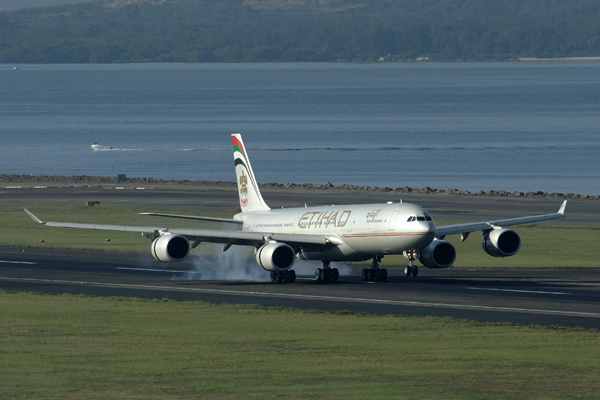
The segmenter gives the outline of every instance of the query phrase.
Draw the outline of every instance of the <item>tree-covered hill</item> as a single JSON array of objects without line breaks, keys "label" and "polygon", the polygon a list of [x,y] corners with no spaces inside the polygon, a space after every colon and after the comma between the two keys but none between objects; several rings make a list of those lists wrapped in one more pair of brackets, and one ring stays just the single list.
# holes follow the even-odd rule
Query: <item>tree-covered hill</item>
[{"label": "tree-covered hill", "polygon": [[93,1],[91,0],[0,0],[0,10],[14,10],[27,8],[32,7],[43,7],[47,6],[68,4],[77,3],[85,1]]},{"label": "tree-covered hill", "polygon": [[332,61],[413,60],[419,57],[428,57],[433,60],[491,60],[530,57],[542,58],[600,56],[600,2],[592,0],[267,0],[96,0],[94,2],[0,12],[0,63],[93,63],[140,62]]}]

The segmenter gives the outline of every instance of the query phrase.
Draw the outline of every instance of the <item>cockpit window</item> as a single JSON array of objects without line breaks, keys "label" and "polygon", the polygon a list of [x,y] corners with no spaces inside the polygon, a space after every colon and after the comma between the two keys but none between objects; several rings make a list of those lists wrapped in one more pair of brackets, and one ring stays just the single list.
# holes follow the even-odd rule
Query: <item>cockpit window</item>
[{"label": "cockpit window", "polygon": [[428,215],[424,216],[410,216],[407,220],[407,222],[420,221],[424,222],[425,221],[432,221],[432,218]]}]

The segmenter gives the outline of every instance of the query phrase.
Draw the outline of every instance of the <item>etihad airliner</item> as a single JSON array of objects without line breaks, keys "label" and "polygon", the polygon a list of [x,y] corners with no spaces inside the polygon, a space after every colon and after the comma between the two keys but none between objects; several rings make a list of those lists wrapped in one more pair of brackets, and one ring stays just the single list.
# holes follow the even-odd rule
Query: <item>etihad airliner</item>
[{"label": "etihad airliner", "polygon": [[162,262],[177,262],[186,259],[194,248],[202,242],[222,243],[225,252],[233,245],[254,246],[257,265],[270,272],[272,282],[293,282],[297,279],[293,268],[295,259],[322,261],[322,268],[316,268],[315,279],[326,282],[338,281],[339,271],[331,266],[331,262],[372,261],[371,267],[362,269],[362,278],[367,281],[387,281],[387,269],[379,267],[384,255],[402,254],[409,260],[404,272],[406,276],[418,276],[418,266],[413,263],[416,258],[427,268],[449,268],[456,260],[456,251],[452,244],[444,240],[446,235],[460,234],[463,241],[472,232],[481,230],[483,250],[492,257],[506,257],[514,255],[520,250],[521,242],[519,235],[507,226],[532,223],[564,217],[566,201],[562,203],[557,213],[498,220],[442,226],[436,226],[429,213],[418,205],[407,203],[345,205],[279,209],[273,210],[268,207],[261,194],[241,134],[232,134],[234,160],[241,212],[229,219],[168,214],[144,213],[148,215],[214,221],[235,224],[238,230],[179,229],[166,227],[111,225],[42,221],[30,212],[25,210],[35,222],[54,227],[140,232],[152,240],[151,251],[155,259]]}]

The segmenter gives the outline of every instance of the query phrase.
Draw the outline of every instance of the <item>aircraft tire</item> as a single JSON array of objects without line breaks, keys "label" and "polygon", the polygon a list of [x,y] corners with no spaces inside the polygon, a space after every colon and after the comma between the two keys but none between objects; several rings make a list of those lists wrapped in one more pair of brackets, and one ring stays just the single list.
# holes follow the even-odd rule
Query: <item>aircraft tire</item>
[{"label": "aircraft tire", "polygon": [[290,271],[286,271],[286,281],[290,283],[294,283],[296,279],[296,274],[294,270],[288,270]]},{"label": "aircraft tire", "polygon": [[387,279],[387,269],[383,268],[381,269],[380,270],[380,275],[379,279],[381,282],[385,282]]},{"label": "aircraft tire", "polygon": [[315,271],[315,280],[319,282],[323,281],[323,270],[321,268],[317,268]]},{"label": "aircraft tire", "polygon": [[406,277],[410,277],[412,272],[412,268],[410,266],[406,266],[404,272]]},{"label": "aircraft tire", "polygon": [[333,282],[337,282],[339,278],[339,270],[337,268],[333,268],[331,271],[331,281]]},{"label": "aircraft tire", "polygon": [[277,283],[283,283],[286,276],[286,272],[284,271],[280,271],[276,273],[277,277],[276,279]]},{"label": "aircraft tire", "polygon": [[417,266],[416,265],[412,267],[412,276],[415,277],[417,276],[419,271]]},{"label": "aircraft tire", "polygon": [[369,269],[368,272],[368,281],[376,281],[377,277],[377,274],[375,269]]},{"label": "aircraft tire", "polygon": [[363,267],[362,274],[363,281],[368,281],[368,269],[364,268]]}]

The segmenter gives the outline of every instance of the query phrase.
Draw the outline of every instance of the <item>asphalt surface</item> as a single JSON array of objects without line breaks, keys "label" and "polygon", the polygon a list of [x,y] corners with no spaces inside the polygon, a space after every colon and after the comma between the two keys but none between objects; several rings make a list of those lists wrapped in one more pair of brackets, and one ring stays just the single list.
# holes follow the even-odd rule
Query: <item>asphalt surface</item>
[{"label": "asphalt surface", "polygon": [[[302,263],[296,268],[299,278],[295,284],[271,284],[267,273],[254,264],[239,266],[218,259],[208,260],[194,253],[188,261],[171,265],[159,264],[148,255],[38,249],[0,248],[0,289],[54,293],[80,293],[102,296],[133,296],[145,298],[169,298],[185,301],[207,301],[217,303],[243,303],[312,309],[420,316],[442,316],[480,321],[510,322],[524,324],[570,326],[600,329],[600,269],[461,269],[431,270],[420,268],[419,277],[402,277],[402,266],[388,268],[389,277],[386,283],[366,283],[361,280],[359,267],[339,266],[342,272],[339,283],[319,284],[311,276],[318,263]],[[121,190],[97,188],[48,188],[44,189],[0,189],[0,202],[22,204],[50,203],[77,204],[93,201],[111,205],[200,209],[234,209],[237,205],[237,192],[233,189],[193,189]],[[402,195],[403,200],[423,205],[437,219],[468,221],[557,212],[561,200],[488,198],[452,196]],[[398,201],[398,194],[365,192],[268,190],[262,195],[273,208],[322,204],[341,204]],[[567,210],[567,218],[549,223],[556,224],[600,226],[597,201],[570,201]],[[211,277],[204,273],[207,269],[217,273]]]},{"label": "asphalt surface", "polygon": [[102,296],[132,296],[144,298],[168,298],[183,301],[205,301],[217,303],[241,303],[323,310],[418,316],[439,316],[482,321],[510,322],[524,324],[570,326],[600,329],[600,269],[570,270],[466,269],[428,270],[422,267],[418,277],[403,278],[400,268],[390,268],[388,281],[383,283],[369,283],[361,281],[359,268],[347,267],[337,283],[317,283],[305,267],[294,284],[274,284],[268,281],[268,273],[261,271],[253,282],[218,280],[197,280],[197,256],[192,256],[190,260],[173,266],[157,263],[148,255],[38,249],[0,248],[0,289],[35,292],[84,294]]}]

